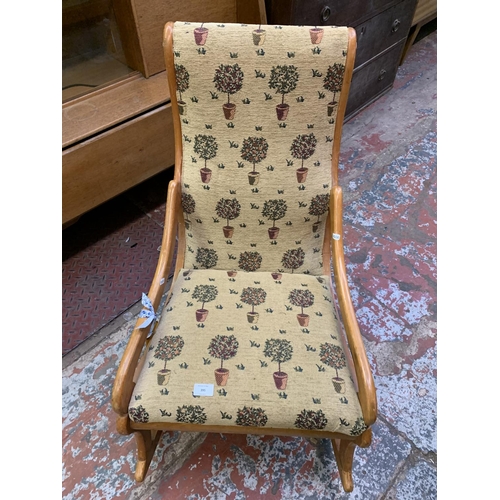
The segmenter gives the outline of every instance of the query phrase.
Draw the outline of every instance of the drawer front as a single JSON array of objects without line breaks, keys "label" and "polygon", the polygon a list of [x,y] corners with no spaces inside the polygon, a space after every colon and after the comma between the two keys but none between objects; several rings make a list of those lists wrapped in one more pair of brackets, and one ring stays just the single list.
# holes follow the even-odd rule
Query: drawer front
[{"label": "drawer front", "polygon": [[399,41],[406,38],[411,27],[413,14],[416,6],[417,0],[404,0],[356,27],[357,39],[357,46],[355,67],[360,66],[381,52],[385,50]]},{"label": "drawer front", "polygon": [[359,111],[368,104],[374,100],[381,94],[392,87],[397,71],[399,62],[404,45],[405,40],[402,41],[380,56],[372,60],[353,74],[348,101],[345,115],[347,119],[351,118],[354,113]]},{"label": "drawer front", "polygon": [[63,152],[62,161],[62,224],[66,223],[174,164],[174,142],[171,106],[169,104],[160,107],[83,143],[67,149]]},{"label": "drawer front", "polygon": [[360,23],[365,21],[380,12],[397,3],[400,0],[309,0],[305,1],[301,0],[268,0],[266,3],[266,8],[269,24],[289,24],[312,25],[314,26],[325,25],[349,26],[353,27]]}]

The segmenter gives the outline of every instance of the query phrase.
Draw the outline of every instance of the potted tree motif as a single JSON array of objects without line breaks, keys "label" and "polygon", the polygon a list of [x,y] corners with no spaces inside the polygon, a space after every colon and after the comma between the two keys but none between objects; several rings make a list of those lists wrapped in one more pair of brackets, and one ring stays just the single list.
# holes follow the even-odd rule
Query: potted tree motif
[{"label": "potted tree motif", "polygon": [[273,226],[268,229],[269,239],[276,239],[279,233],[279,229],[276,225],[276,221],[284,217],[286,213],[287,209],[286,202],[282,199],[274,199],[265,201],[263,206],[262,215],[273,221]]},{"label": "potted tree motif", "polygon": [[324,429],[326,426],[328,421],[322,410],[315,411],[309,410],[304,409],[298,414],[294,424],[298,428],[308,430],[317,430]]},{"label": "potted tree motif", "polygon": [[238,64],[228,65],[221,64],[215,71],[215,75],[213,80],[216,89],[220,92],[227,93],[228,99],[227,103],[223,104],[223,109],[224,115],[227,120],[233,120],[235,115],[236,105],[230,102],[230,95],[232,95],[239,91],[242,87],[243,79],[244,75],[239,65]]},{"label": "potted tree motif", "polygon": [[259,407],[250,407],[244,406],[243,409],[238,408],[237,412],[236,425],[245,426],[258,427],[262,427],[267,424],[268,418],[263,409]]},{"label": "potted tree motif", "polygon": [[176,420],[177,422],[193,424],[202,424],[206,422],[207,416],[203,408],[199,405],[183,405],[182,407],[178,406],[176,414]]},{"label": "potted tree motif", "polygon": [[205,160],[204,167],[200,171],[201,179],[204,184],[209,183],[211,176],[212,171],[207,166],[207,161],[215,157],[217,154],[218,145],[214,137],[210,135],[197,134],[195,137],[194,148],[194,152],[201,158]]},{"label": "potted tree motif", "polygon": [[264,352],[264,356],[271,358],[272,362],[278,362],[278,371],[273,373],[274,381],[277,389],[282,390],[286,389],[288,374],[281,371],[281,363],[288,361],[292,358],[293,348],[291,342],[285,339],[267,339],[265,343]]},{"label": "potted tree motif", "polygon": [[[188,193],[182,193],[181,198],[181,203],[183,210],[183,212],[189,216],[190,215],[194,212],[196,204],[194,199],[192,195]],[[189,230],[191,222],[188,217],[186,217],[185,222],[185,228]]]},{"label": "potted tree motif", "polygon": [[262,256],[257,252],[252,252],[246,251],[241,253],[238,264],[239,268],[245,271],[249,272],[253,272],[260,268],[262,261]]},{"label": "potted tree motif", "polygon": [[258,26],[260,27],[252,32],[254,45],[258,46],[263,45],[265,40],[266,32],[265,30],[261,29],[261,25]]},{"label": "potted tree motif", "polygon": [[305,257],[305,253],[301,247],[297,249],[293,249],[287,250],[284,254],[282,258],[282,263],[285,268],[292,270],[292,274],[297,269],[303,265]]},{"label": "potted tree motif", "polygon": [[268,142],[262,137],[249,137],[245,139],[244,138],[241,150],[241,158],[253,164],[253,171],[248,173],[249,184],[252,185],[258,184],[260,173],[255,171],[255,167],[256,163],[259,163],[266,158],[268,149]]},{"label": "potted tree motif", "polygon": [[274,280],[280,280],[282,277],[282,273],[278,272],[272,272],[271,275]]},{"label": "potted tree motif", "polygon": [[267,295],[265,290],[261,288],[248,287],[243,289],[241,293],[240,300],[248,305],[252,305],[252,311],[247,313],[247,319],[249,323],[257,323],[260,314],[254,311],[254,307],[264,303]]},{"label": "potted tree motif", "polygon": [[209,354],[213,357],[221,360],[221,366],[214,371],[216,382],[218,386],[225,386],[229,376],[229,370],[224,368],[223,367],[223,362],[234,357],[237,353],[239,344],[234,335],[227,336],[225,335],[218,335],[212,339],[208,347]]},{"label": "potted tree motif", "polygon": [[272,67],[270,75],[269,87],[275,90],[277,94],[282,94],[282,102],[276,106],[277,119],[280,121],[284,121],[287,117],[289,110],[289,105],[284,102],[284,96],[292,91],[296,88],[299,77],[299,75],[296,67],[292,65],[280,65]]},{"label": "potted tree motif", "polygon": [[352,428],[351,429],[350,434],[354,436],[358,436],[361,434],[368,428],[364,421],[363,417],[358,417],[355,422]]},{"label": "potted tree motif", "polygon": [[333,92],[333,99],[328,105],[327,111],[329,116],[333,115],[334,108],[337,103],[335,99],[336,93],[340,92],[342,88],[345,66],[340,63],[335,63],[328,67],[327,73],[324,79],[324,83],[323,87],[330,92]]},{"label": "potted tree motif", "polygon": [[308,168],[304,167],[304,160],[308,159],[314,154],[317,143],[317,140],[312,132],[311,134],[302,134],[297,136],[292,142],[290,150],[293,157],[302,161],[301,166],[296,171],[297,181],[301,183],[305,182],[307,177]]},{"label": "potted tree motif", "polygon": [[341,394],[345,393],[345,380],[338,376],[338,370],[346,367],[346,357],[341,347],[330,343],[325,343],[320,345],[320,360],[325,364],[335,369],[336,373],[336,377],[331,378],[336,392]]},{"label": "potted tree motif", "polygon": [[221,198],[218,202],[216,206],[216,212],[218,216],[227,220],[227,225],[223,227],[223,233],[226,238],[231,238],[234,232],[234,227],[229,225],[229,221],[239,217],[241,208],[241,206],[237,199],[227,199]]},{"label": "potted tree motif", "polygon": [[319,44],[321,41],[323,37],[324,31],[324,29],[315,27],[316,28],[311,28],[309,31],[311,42],[313,44]]},{"label": "potted tree motif", "polygon": [[159,385],[167,385],[172,371],[166,368],[167,361],[171,360],[180,355],[181,352],[184,345],[184,341],[181,336],[166,336],[160,339],[154,353],[154,358],[164,361],[165,364],[163,369],[157,372],[157,381]]},{"label": "potted tree motif", "polygon": [[202,248],[198,248],[195,260],[203,267],[207,269],[214,267],[217,264],[218,258],[216,251],[214,249]]},{"label": "potted tree motif", "polygon": [[149,414],[146,410],[142,405],[137,406],[139,407],[130,407],[128,412],[130,417],[132,421],[139,423],[148,423],[149,421]]},{"label": "potted tree motif", "polygon": [[194,29],[194,33],[195,43],[200,46],[204,45],[208,36],[208,29],[203,27],[203,22],[201,26],[202,27],[196,28]]},{"label": "potted tree motif", "polygon": [[192,295],[192,298],[197,300],[198,302],[202,302],[202,307],[196,311],[196,322],[203,322],[206,320],[209,311],[204,308],[206,302],[210,302],[214,300],[218,294],[217,286],[213,285],[205,285],[196,285]]},{"label": "potted tree motif", "polygon": [[301,307],[301,313],[296,315],[299,323],[301,327],[307,327],[309,323],[309,315],[304,314],[304,309],[313,305],[314,301],[314,295],[308,290],[297,289],[293,289],[290,293],[288,298],[291,304],[297,307]]},{"label": "potted tree motif", "polygon": [[177,103],[178,105],[180,115],[186,115],[186,102],[182,100],[182,93],[189,89],[189,73],[183,65],[175,64],[175,70],[177,91],[179,92],[179,99]]},{"label": "potted tree motif", "polygon": [[314,222],[312,228],[313,232],[317,232],[319,228],[320,222],[320,216],[328,211],[329,203],[329,194],[320,194],[311,199],[309,207],[309,214],[318,217],[317,221]]}]

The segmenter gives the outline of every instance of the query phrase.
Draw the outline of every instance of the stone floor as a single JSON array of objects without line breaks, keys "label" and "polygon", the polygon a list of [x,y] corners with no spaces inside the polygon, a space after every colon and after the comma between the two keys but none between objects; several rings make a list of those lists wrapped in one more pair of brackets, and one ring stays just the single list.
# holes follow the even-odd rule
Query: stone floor
[{"label": "stone floor", "polygon": [[[305,439],[221,434],[165,433],[146,479],[141,485],[134,482],[135,444],[132,436],[119,436],[115,430],[115,416],[110,405],[110,393],[118,364],[140,308],[140,291],[148,289],[140,280],[152,278],[149,260],[140,277],[126,277],[135,298],[117,306],[107,318],[102,317],[77,332],[78,340],[63,338],[63,428],[62,451],[63,466],[62,499],[301,499],[338,499],[429,500],[437,498],[436,395],[436,209],[437,120],[436,111],[436,58],[437,30],[417,42],[410,50],[404,63],[399,69],[393,89],[345,124],[342,144],[340,180],[344,190],[346,259],[352,287],[353,299],[378,391],[379,415],[370,449],[356,451],[353,473],[355,487],[351,495],[342,492],[330,442],[324,439],[315,447]],[[158,200],[158,179],[166,180],[167,172],[150,182],[82,219],[72,230],[73,240],[66,238],[66,260],[79,256],[101,262],[113,248],[105,243],[114,237],[111,229],[85,244],[78,243],[79,224],[96,217],[102,222],[108,209],[114,217],[125,210],[135,212],[119,246],[130,248],[134,242],[144,242],[144,226],[153,228],[147,244],[156,251],[156,238],[161,238],[163,206]],[[90,302],[82,291],[79,300]],[[111,254],[108,273],[113,268]]]}]

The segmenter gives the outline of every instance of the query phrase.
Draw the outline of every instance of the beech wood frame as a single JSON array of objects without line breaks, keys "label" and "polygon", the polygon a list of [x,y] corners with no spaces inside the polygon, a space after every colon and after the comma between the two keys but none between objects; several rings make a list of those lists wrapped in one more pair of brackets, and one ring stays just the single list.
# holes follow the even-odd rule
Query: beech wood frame
[{"label": "beech wood frame", "polygon": [[[353,490],[352,467],[355,446],[366,447],[371,444],[371,427],[377,416],[377,405],[375,385],[356,317],[349,290],[344,257],[342,230],[342,190],[338,181],[338,166],[342,128],[354,63],[356,48],[356,31],[350,28],[343,86],[339,101],[339,108],[334,133],[332,157],[332,185],[328,220],[323,247],[323,274],[330,275],[330,261],[333,265],[337,296],[351,358],[350,362],[363,416],[367,429],[357,437],[336,433],[310,430],[228,426],[176,423],[136,423],[129,419],[128,408],[137,377],[143,365],[149,341],[146,337],[149,329],[140,329],[144,319],[138,319],[125,350],[117,371],[112,392],[112,406],[117,415],[117,431],[122,434],[135,433],[138,450],[138,455],[135,479],[140,482],[144,480],[158,442],[163,431],[207,432],[267,435],[296,436],[331,439],[343,487],[346,492]],[[167,194],[165,223],[160,255],[148,295],[156,311],[159,306],[167,286],[177,238],[177,254],[173,282],[184,264],[185,230],[181,198],[182,140],[180,118],[176,95],[173,49],[173,21],[165,25],[163,43],[173,118],[175,149],[175,165],[174,178],[170,181]],[[335,240],[332,234],[338,235]]]}]

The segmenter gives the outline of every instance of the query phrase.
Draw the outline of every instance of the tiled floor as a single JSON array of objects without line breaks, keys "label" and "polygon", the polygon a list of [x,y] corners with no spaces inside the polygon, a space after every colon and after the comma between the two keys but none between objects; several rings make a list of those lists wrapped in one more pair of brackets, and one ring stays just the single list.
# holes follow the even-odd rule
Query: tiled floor
[{"label": "tiled floor", "polygon": [[436,31],[414,44],[399,72],[393,89],[344,125],[340,179],[344,190],[346,258],[357,314],[377,386],[380,412],[370,449],[356,451],[354,469],[355,491],[349,496],[342,492],[329,441],[321,441],[316,448],[304,439],[211,434],[165,433],[144,484],[134,484],[135,445],[132,436],[118,436],[109,398],[115,372],[137,312],[132,306],[149,287],[161,238],[166,187],[170,173],[163,174],[83,217],[76,225],[64,231],[64,295],[63,368],[63,499],[176,499],[331,498],[430,500],[436,497],[436,145]]}]

